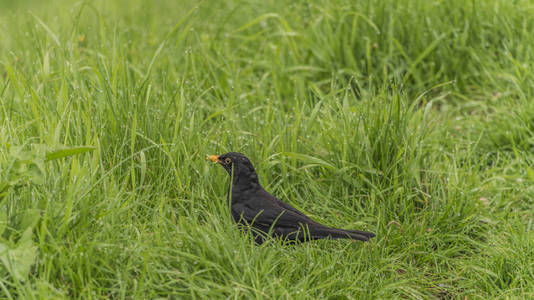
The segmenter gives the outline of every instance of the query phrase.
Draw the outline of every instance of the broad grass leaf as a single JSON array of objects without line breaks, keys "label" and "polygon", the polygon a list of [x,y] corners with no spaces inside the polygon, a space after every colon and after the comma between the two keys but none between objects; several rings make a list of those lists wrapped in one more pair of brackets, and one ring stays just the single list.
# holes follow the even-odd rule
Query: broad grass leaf
[{"label": "broad grass leaf", "polygon": [[291,157],[301,161],[307,164],[307,166],[319,166],[331,169],[335,169],[337,168],[333,165],[319,158],[303,154],[291,152],[284,152],[283,155]]},{"label": "broad grass leaf", "polygon": [[30,271],[32,265],[34,264],[37,257],[37,247],[32,240],[32,228],[30,227],[25,230],[20,239],[16,247],[12,249],[8,249],[8,246],[0,242],[0,260],[10,275],[20,281],[25,281]]},{"label": "broad grass leaf", "polygon": [[18,229],[21,230],[25,230],[29,228],[33,228],[36,225],[40,218],[40,210],[38,209],[29,209],[27,210],[26,210],[22,218],[20,225]]},{"label": "broad grass leaf", "polygon": [[95,150],[95,147],[89,146],[77,146],[79,147],[74,147],[62,149],[46,153],[46,161],[54,160],[57,159],[71,156],[91,151]]}]

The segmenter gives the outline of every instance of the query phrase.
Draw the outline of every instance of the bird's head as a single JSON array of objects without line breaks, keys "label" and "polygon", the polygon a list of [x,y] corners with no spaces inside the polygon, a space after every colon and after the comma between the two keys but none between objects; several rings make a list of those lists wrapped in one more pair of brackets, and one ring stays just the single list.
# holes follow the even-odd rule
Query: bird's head
[{"label": "bird's head", "polygon": [[248,158],[244,154],[235,152],[230,152],[225,154],[219,155],[208,155],[205,159],[218,163],[228,172],[230,176],[234,175],[234,181],[237,179],[247,179],[257,182],[257,175],[255,170],[252,164]]}]

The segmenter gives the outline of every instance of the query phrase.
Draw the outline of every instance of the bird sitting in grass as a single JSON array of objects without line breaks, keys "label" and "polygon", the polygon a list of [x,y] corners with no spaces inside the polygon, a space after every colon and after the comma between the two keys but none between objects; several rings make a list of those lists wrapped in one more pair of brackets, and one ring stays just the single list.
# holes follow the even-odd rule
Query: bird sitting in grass
[{"label": "bird sitting in grass", "polygon": [[255,170],[249,159],[241,153],[232,152],[221,155],[211,155],[206,158],[211,161],[219,163],[231,175],[231,181],[228,196],[228,200],[231,207],[231,213],[236,223],[251,228],[257,244],[261,244],[270,235],[285,240],[302,242],[319,239],[347,239],[367,241],[376,235],[372,233],[358,230],[346,230],[329,227],[316,222],[306,215],[292,206],[276,198],[266,191],[260,184]]}]

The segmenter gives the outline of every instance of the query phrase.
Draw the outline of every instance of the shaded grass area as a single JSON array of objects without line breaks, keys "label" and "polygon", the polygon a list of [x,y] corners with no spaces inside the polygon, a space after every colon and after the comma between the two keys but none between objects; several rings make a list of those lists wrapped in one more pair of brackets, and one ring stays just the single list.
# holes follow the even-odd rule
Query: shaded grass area
[{"label": "shaded grass area", "polygon": [[[57,0],[33,4],[29,1],[5,3],[0,16],[0,104],[0,293],[6,298],[283,298],[453,298],[529,298],[534,295],[533,128],[533,6],[529,1],[315,1],[242,1],[238,2],[92,1],[74,3]],[[334,227],[374,231],[378,237],[366,244],[347,241],[316,241],[296,246],[281,245],[277,240],[256,247],[250,237],[236,230],[226,205],[227,174],[204,161],[204,155],[230,151],[245,152],[252,160],[266,189],[318,220]],[[75,146],[94,146],[94,151],[47,161],[45,153]]]}]

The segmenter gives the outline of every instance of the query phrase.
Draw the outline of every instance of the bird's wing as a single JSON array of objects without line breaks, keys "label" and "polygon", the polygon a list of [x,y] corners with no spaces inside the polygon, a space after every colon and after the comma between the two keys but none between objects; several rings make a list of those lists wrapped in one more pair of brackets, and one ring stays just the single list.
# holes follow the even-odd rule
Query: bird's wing
[{"label": "bird's wing", "polygon": [[280,200],[269,193],[263,189],[262,193],[262,197],[266,200],[275,204],[286,210],[290,211],[298,215],[299,215],[305,219],[307,219],[307,222],[316,223],[311,218],[291,205]]},{"label": "bird's wing", "polygon": [[249,224],[252,224],[260,227],[269,228],[272,226],[278,228],[284,228],[290,230],[297,230],[303,226],[301,225],[312,225],[314,226],[319,225],[309,218],[301,215],[290,210],[277,206],[265,206],[262,208],[255,208],[247,207],[244,205],[236,205],[232,208],[233,212]]}]

